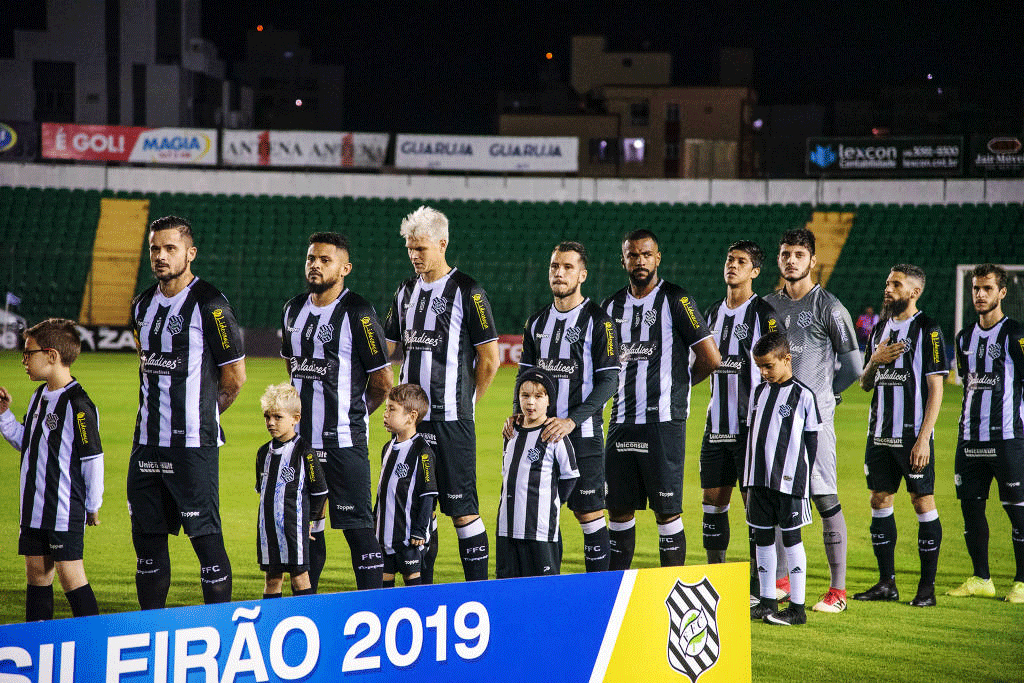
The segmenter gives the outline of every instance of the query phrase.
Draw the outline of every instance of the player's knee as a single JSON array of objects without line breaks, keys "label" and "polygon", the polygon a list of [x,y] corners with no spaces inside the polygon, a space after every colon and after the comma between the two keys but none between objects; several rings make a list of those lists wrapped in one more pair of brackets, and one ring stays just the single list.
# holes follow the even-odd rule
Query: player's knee
[{"label": "player's knee", "polygon": [[453,517],[452,520],[454,527],[462,527],[466,526],[480,518],[479,515],[463,515],[465,516]]},{"label": "player's knee", "polygon": [[617,523],[626,523],[632,521],[634,518],[634,511],[630,510],[609,510],[609,521]]},{"label": "player's knee", "polygon": [[755,544],[762,547],[773,546],[775,542],[775,529],[753,528],[753,535]]},{"label": "player's knee", "polygon": [[934,495],[921,495],[911,494],[911,499],[915,512],[919,515],[935,510],[936,506],[934,498]]},{"label": "player's knee", "polygon": [[825,494],[821,495],[812,495],[811,497],[821,517],[825,518],[830,517],[838,513],[841,509],[839,498],[837,494]]},{"label": "player's knee", "polygon": [[801,543],[802,537],[800,528],[795,529],[781,530],[783,546],[789,548]]},{"label": "player's knee", "polygon": [[[879,510],[891,507],[893,507],[894,494],[882,491],[871,491],[870,498],[870,505],[872,510]],[[838,502],[838,497],[836,497],[836,501]]]},{"label": "player's knee", "polygon": [[662,525],[669,524],[681,518],[680,514],[661,515],[656,513],[655,516],[657,524]]},{"label": "player's knee", "polygon": [[598,510],[596,511],[590,511],[586,512],[574,511],[574,515],[579,523],[583,524],[603,518],[604,510]]}]

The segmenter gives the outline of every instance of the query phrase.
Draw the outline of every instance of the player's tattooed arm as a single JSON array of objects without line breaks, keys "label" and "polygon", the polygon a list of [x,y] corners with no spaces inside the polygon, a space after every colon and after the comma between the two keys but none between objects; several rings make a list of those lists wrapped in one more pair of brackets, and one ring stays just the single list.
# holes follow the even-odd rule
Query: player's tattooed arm
[{"label": "player's tattooed arm", "polygon": [[372,414],[384,401],[393,384],[393,372],[391,366],[389,365],[371,373],[368,379],[366,390],[366,408],[368,414]]},{"label": "player's tattooed arm", "polygon": [[221,366],[218,393],[218,406],[220,414],[225,412],[236,399],[247,379],[246,375],[245,358]]}]

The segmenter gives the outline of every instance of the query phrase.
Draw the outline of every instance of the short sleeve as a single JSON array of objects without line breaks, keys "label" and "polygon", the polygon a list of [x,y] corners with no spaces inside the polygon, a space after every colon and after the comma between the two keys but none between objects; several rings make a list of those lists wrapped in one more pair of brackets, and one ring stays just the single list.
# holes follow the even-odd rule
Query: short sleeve
[{"label": "short sleeve", "polygon": [[[1024,326],[1019,323],[1009,330],[1007,335],[1008,353],[1018,368],[1024,368]],[[1024,381],[1024,372],[1019,372],[1022,381]]]},{"label": "short sleeve", "polygon": [[83,394],[72,402],[74,413],[74,447],[78,452],[81,460],[87,460],[103,454],[103,450],[100,438],[98,413],[95,406],[89,398]]},{"label": "short sleeve", "polygon": [[351,322],[352,326],[352,345],[364,368],[368,373],[389,365],[389,361],[384,346],[384,333],[376,314],[372,306],[366,305],[354,311]]},{"label": "short sleeve", "polygon": [[523,340],[522,351],[519,362],[519,366],[524,367],[532,367],[536,365],[537,357],[536,341],[532,332],[531,327],[532,319],[527,321],[523,331]]},{"label": "short sleeve", "polygon": [[281,328],[282,343],[281,348],[281,356],[284,358],[289,358],[293,356],[293,353],[291,341],[291,335],[288,331],[288,313],[291,303],[291,301],[284,306],[282,311]]},{"label": "short sleeve", "polygon": [[402,338],[401,321],[400,296],[404,286],[400,285],[393,298],[386,317],[384,325],[384,335],[386,340],[395,343],[401,342]]},{"label": "short sleeve", "polygon": [[850,314],[840,302],[834,301],[828,311],[824,323],[828,335],[831,341],[835,355],[840,356],[850,352],[859,350],[855,331]]},{"label": "short sleeve", "polygon": [[949,362],[941,329],[938,325],[934,323],[923,331],[924,348],[921,357],[923,374],[927,375],[934,374],[949,374]]},{"label": "short sleeve", "polygon": [[419,460],[417,488],[418,487],[420,495],[436,495],[438,492],[436,477],[436,471],[434,455],[432,449],[425,444],[418,456]]},{"label": "short sleeve", "polygon": [[496,340],[498,335],[494,325],[494,319],[490,304],[486,294],[482,287],[476,285],[466,291],[465,311],[463,320],[468,332],[471,343],[475,346]]},{"label": "short sleeve", "polygon": [[606,314],[594,317],[591,350],[594,371],[599,371],[619,368],[618,347],[618,332],[611,320]]},{"label": "short sleeve", "polygon": [[759,301],[759,310],[758,315],[760,323],[761,335],[773,332],[778,332],[785,333],[786,329],[784,324],[771,304],[762,298]]},{"label": "short sleeve", "polygon": [[820,415],[814,394],[809,390],[802,391],[801,400],[805,412],[804,423],[804,432],[816,432],[821,430],[822,424]]},{"label": "short sleeve", "polygon": [[322,466],[319,459],[310,447],[304,447],[302,454],[303,465],[306,471],[307,490],[311,496],[326,494],[328,489]]},{"label": "short sleeve", "polygon": [[574,449],[571,442],[568,438],[564,438],[551,446],[554,448],[554,454],[559,473],[559,479],[572,479],[580,477]]},{"label": "short sleeve", "polygon": [[670,305],[672,310],[674,327],[687,346],[691,346],[712,334],[704,318],[699,311],[696,302],[683,290],[679,289],[674,292],[674,297]]},{"label": "short sleeve", "polygon": [[258,449],[255,466],[255,492],[260,493],[262,482],[264,475],[264,464],[268,449],[269,448],[265,445]]},{"label": "short sleeve", "polygon": [[957,373],[963,381],[967,368],[966,358],[962,350],[964,335],[964,331],[962,330],[955,336],[954,345],[954,351]]},{"label": "short sleeve", "polygon": [[226,300],[221,296],[204,305],[202,310],[203,332],[205,340],[216,365],[221,366],[234,362],[243,358],[245,354],[241,336],[241,331],[233,310]]}]

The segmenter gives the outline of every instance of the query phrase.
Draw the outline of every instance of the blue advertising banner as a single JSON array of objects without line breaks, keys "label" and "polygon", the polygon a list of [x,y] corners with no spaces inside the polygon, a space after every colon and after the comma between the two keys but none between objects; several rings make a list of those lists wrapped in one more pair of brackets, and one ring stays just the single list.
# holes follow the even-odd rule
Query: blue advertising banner
[{"label": "blue advertising banner", "polygon": [[451,584],[231,603],[0,626],[0,682],[13,683],[171,682],[178,683],[287,680],[334,681],[349,678],[363,682],[389,681],[406,674],[419,680],[568,681],[659,679],[750,680],[749,611],[746,592],[747,564],[718,565]]}]

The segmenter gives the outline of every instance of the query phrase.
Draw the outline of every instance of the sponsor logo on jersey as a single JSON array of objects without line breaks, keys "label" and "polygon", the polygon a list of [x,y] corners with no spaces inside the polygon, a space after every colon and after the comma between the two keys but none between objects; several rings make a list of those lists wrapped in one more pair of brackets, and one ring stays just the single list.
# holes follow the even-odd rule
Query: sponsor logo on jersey
[{"label": "sponsor logo on jersey", "polygon": [[693,325],[693,329],[697,330],[700,329],[700,324],[697,320],[697,313],[693,308],[693,302],[687,295],[678,301],[683,305],[683,310],[686,311],[686,317],[690,319],[690,324]]},{"label": "sponsor logo on jersey", "polygon": [[281,467],[280,474],[280,478],[284,481],[289,483],[294,481],[296,473],[294,468],[289,466]]},{"label": "sponsor logo on jersey", "polygon": [[622,363],[635,362],[649,360],[657,354],[659,346],[658,341],[641,341],[637,342],[625,342],[620,345],[620,359]]},{"label": "sponsor logo on jersey", "polygon": [[881,446],[900,448],[903,446],[903,439],[896,437],[886,437],[874,436],[873,441],[874,445]]},{"label": "sponsor logo on jersey", "polygon": [[940,358],[941,350],[940,335],[938,331],[933,331],[930,335],[933,348],[932,352],[933,358],[933,363],[937,364],[941,363]]},{"label": "sponsor logo on jersey", "polygon": [[431,466],[431,460],[428,453],[423,453],[420,457],[424,481],[428,484],[431,480],[432,475]]},{"label": "sponsor logo on jersey", "polygon": [[964,453],[965,457],[983,457],[988,458],[997,456],[997,449],[994,447],[982,447],[980,448],[965,448]]},{"label": "sponsor logo on jersey", "polygon": [[739,435],[735,434],[722,434],[710,433],[708,436],[709,443],[715,444],[722,443],[737,443],[739,439]]},{"label": "sponsor logo on jersey", "polygon": [[892,368],[881,368],[876,373],[876,377],[875,381],[876,385],[885,386],[898,386],[906,384],[909,380],[912,373],[908,370],[904,370]]},{"label": "sponsor logo on jersey", "polygon": [[740,323],[733,328],[733,334],[736,339],[741,341],[747,338],[749,334],[749,325],[742,323]]},{"label": "sponsor logo on jersey", "polygon": [[373,355],[377,355],[379,346],[377,342],[375,334],[373,330],[372,321],[369,316],[364,316],[360,321],[366,337],[369,351]]},{"label": "sponsor logo on jersey", "polygon": [[441,346],[443,340],[441,332],[430,330],[406,330],[404,334],[403,344],[407,351],[433,351]]},{"label": "sponsor logo on jersey", "polygon": [[410,469],[408,463],[402,462],[396,465],[395,469],[395,473],[398,478],[404,478],[408,476]]},{"label": "sponsor logo on jersey", "polygon": [[310,483],[317,483],[316,474],[316,469],[312,465],[314,461],[315,456],[312,451],[307,451],[304,457],[310,465],[308,469],[308,479]]},{"label": "sponsor logo on jersey", "polygon": [[489,324],[483,302],[483,294],[474,294],[472,297],[477,313],[481,327],[481,329],[485,330],[489,329]]},{"label": "sponsor logo on jersey", "polygon": [[165,376],[172,375],[183,375],[186,371],[184,358],[181,354],[173,353],[167,353],[156,351],[145,352],[140,356],[142,372],[146,374],[159,375]]},{"label": "sponsor logo on jersey", "polygon": [[778,414],[784,418],[789,417],[792,413],[792,407],[788,404],[783,404],[779,406]]},{"label": "sponsor logo on jersey", "polygon": [[998,344],[990,344],[987,348],[987,354],[990,358],[994,360],[1000,358],[1002,353],[1001,348]]},{"label": "sponsor logo on jersey", "polygon": [[541,458],[542,450],[538,447],[534,447],[529,450],[526,457],[531,463],[535,463]]},{"label": "sponsor logo on jersey", "polygon": [[[609,357],[614,357],[615,353],[614,346],[614,342],[613,325],[610,321],[606,321],[604,324],[606,336],[606,352]],[[1022,349],[1024,349],[1024,340],[1022,340]]]},{"label": "sponsor logo on jersey", "polygon": [[813,324],[813,317],[810,311],[801,311],[798,316],[797,325],[802,328],[806,328]]},{"label": "sponsor logo on jersey", "polygon": [[173,336],[181,332],[185,318],[179,315],[169,316],[166,323],[166,328],[169,334]]},{"label": "sponsor logo on jersey", "polygon": [[326,359],[299,357],[291,357],[289,360],[290,374],[293,379],[309,381],[323,381],[326,377],[331,375],[335,368],[335,362]]},{"label": "sponsor logo on jersey", "polygon": [[968,373],[965,384],[968,391],[998,391],[1002,384],[1002,377],[995,373]]},{"label": "sponsor logo on jersey", "polygon": [[777,320],[773,318],[768,318],[768,332],[773,332],[778,331],[778,325]]},{"label": "sponsor logo on jersey", "polygon": [[746,358],[742,356],[730,355],[723,356],[720,365],[715,369],[715,374],[739,374],[744,371],[746,364]]},{"label": "sponsor logo on jersey", "polygon": [[57,429],[61,421],[59,416],[55,413],[48,413],[45,418],[45,422],[48,429],[52,431]]},{"label": "sponsor logo on jersey", "polygon": [[572,326],[566,329],[565,332],[565,338],[570,344],[575,343],[580,339],[581,335],[581,331],[579,327]]},{"label": "sponsor logo on jersey", "polygon": [[666,598],[665,602],[669,620],[667,632],[667,660],[672,668],[693,682],[717,663],[721,647],[720,643],[717,610],[719,594],[706,576],[700,583],[686,584],[678,580]]},{"label": "sponsor logo on jersey", "polygon": [[221,344],[223,350],[230,349],[230,341],[228,335],[226,322],[223,309],[218,308],[214,310],[212,314]]},{"label": "sponsor logo on jersey", "polygon": [[442,297],[435,297],[431,302],[431,308],[432,312],[436,315],[441,315],[446,312],[448,304],[446,299]]},{"label": "sponsor logo on jersey", "polygon": [[330,342],[334,336],[334,328],[333,324],[327,323],[319,327],[316,334],[317,340],[323,344]]},{"label": "sponsor logo on jersey", "polygon": [[550,374],[555,379],[570,379],[578,375],[580,371],[578,362],[574,359],[542,358],[537,361],[537,367]]},{"label": "sponsor logo on jersey", "polygon": [[658,313],[655,309],[651,309],[644,312],[642,320],[644,325],[650,327],[656,324],[658,317]]},{"label": "sponsor logo on jersey", "polygon": [[831,314],[839,330],[841,339],[844,343],[849,341],[849,337],[847,333],[847,327],[843,322],[841,310],[834,309]]},{"label": "sponsor logo on jersey", "polygon": [[76,423],[79,431],[81,443],[84,445],[88,444],[88,439],[87,428],[85,418],[86,416],[84,412],[78,412],[76,415]]}]

